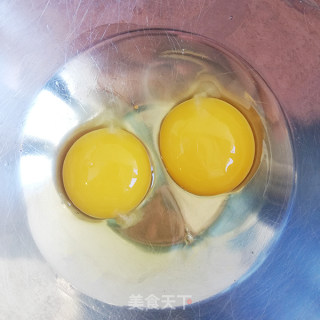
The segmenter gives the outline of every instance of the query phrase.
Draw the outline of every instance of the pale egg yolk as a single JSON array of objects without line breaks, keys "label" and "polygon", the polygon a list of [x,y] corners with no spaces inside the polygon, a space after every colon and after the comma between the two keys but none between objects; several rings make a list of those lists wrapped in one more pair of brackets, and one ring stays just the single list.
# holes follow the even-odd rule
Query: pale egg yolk
[{"label": "pale egg yolk", "polygon": [[161,125],[159,137],[159,146],[162,159],[169,174],[179,186],[193,194],[207,196],[229,192],[236,188],[247,176],[252,166],[255,155],[255,141],[251,127],[241,112],[227,102],[214,98],[197,97],[186,101],[173,108],[166,116]]},{"label": "pale egg yolk", "polygon": [[62,173],[65,190],[69,198],[76,207],[84,213],[95,218],[113,218],[120,214],[126,214],[139,205],[145,196],[150,186],[152,177],[151,165],[148,154],[143,144],[133,134],[121,129],[109,129],[105,128],[92,131],[79,138],[70,148],[64,160]]}]

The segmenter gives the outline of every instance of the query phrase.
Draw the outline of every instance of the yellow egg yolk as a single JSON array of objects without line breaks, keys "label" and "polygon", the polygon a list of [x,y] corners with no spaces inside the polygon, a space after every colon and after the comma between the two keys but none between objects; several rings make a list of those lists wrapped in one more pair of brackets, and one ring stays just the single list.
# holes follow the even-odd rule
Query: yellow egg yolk
[{"label": "yellow egg yolk", "polygon": [[126,214],[139,205],[145,196],[150,186],[152,177],[151,165],[147,151],[141,141],[132,134],[122,129],[109,129],[105,128],[92,131],[82,136],[71,146],[64,160],[62,172],[64,188],[69,198],[74,205],[85,214],[97,218],[113,218],[120,214]]},{"label": "yellow egg yolk", "polygon": [[241,112],[227,102],[214,98],[197,97],[186,101],[173,108],[166,116],[161,125],[159,137],[159,146],[162,159],[169,174],[180,187],[191,193],[204,196],[215,195],[232,191],[246,178],[252,166],[255,155],[255,141],[251,127]]}]

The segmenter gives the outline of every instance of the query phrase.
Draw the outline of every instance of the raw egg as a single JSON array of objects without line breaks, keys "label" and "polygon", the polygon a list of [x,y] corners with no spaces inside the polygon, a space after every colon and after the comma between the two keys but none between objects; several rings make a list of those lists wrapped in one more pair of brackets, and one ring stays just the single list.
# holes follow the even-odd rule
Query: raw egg
[{"label": "raw egg", "polygon": [[139,139],[132,134],[122,129],[114,129],[104,128],[89,132],[76,140],[69,150],[64,160],[62,172],[64,188],[71,202],[80,210],[84,213],[90,216],[103,219],[108,218],[113,218],[120,214],[127,214],[141,203],[148,191],[150,187],[152,179],[152,168],[148,153],[145,147]]},{"label": "raw egg", "polygon": [[243,114],[237,109],[225,101],[216,98],[196,97],[176,106],[167,114],[161,124],[159,136],[159,149],[164,164],[171,178],[181,187],[187,191],[196,195],[207,196],[230,192],[240,185],[250,171],[255,157],[255,141],[252,129]]}]

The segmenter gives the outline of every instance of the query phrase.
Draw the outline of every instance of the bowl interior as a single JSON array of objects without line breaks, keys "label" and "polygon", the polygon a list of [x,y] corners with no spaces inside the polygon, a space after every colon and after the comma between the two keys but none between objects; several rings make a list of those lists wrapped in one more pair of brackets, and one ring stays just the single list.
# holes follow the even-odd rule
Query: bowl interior
[{"label": "bowl interior", "polygon": [[[295,171],[289,130],[277,99],[258,73],[242,59],[211,40],[197,35],[175,30],[149,29],[119,34],[104,40],[70,60],[52,77],[36,98],[28,115],[23,134],[23,148],[20,167],[24,196],[30,229],[34,239],[41,252],[57,273],[83,294],[106,303],[123,306],[129,304],[131,295],[154,296],[174,295],[172,305],[181,305],[185,303],[185,296],[192,297],[192,303],[220,293],[247,277],[263,262],[272,244],[280,235],[289,213],[294,184]],[[142,128],[150,126],[150,119],[156,123],[151,130],[151,141],[156,141],[160,121],[175,104],[197,95],[203,95],[220,98],[236,106],[246,117],[252,126],[258,145],[254,169],[245,182],[236,192],[219,196],[200,210],[200,202],[193,202],[192,215],[186,213],[184,217],[198,238],[192,245],[179,244],[165,248],[137,244],[120,235],[105,221],[93,220],[75,212],[66,199],[60,177],[61,163],[68,147],[75,138],[90,130],[108,125],[110,113],[120,119],[127,117],[134,108],[141,108],[132,128],[141,140],[145,140]],[[155,105],[160,106],[155,114],[150,111]],[[142,141],[148,146],[149,141]]]}]

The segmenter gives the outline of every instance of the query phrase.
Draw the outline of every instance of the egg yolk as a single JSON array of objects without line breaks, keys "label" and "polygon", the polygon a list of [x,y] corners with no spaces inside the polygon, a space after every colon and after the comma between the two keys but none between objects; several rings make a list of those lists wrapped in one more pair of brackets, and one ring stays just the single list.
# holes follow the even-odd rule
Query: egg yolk
[{"label": "egg yolk", "polygon": [[145,196],[150,186],[152,177],[151,165],[147,151],[141,141],[132,134],[122,129],[112,129],[105,128],[92,131],[82,136],[71,146],[64,160],[62,172],[64,188],[69,198],[76,207],[84,213],[95,218],[113,218],[120,214],[124,214],[129,212],[133,209],[138,206]]},{"label": "egg yolk", "polygon": [[251,127],[241,112],[227,102],[214,98],[197,97],[186,101],[173,108],[166,116],[161,125],[159,137],[159,146],[162,159],[169,174],[178,185],[191,193],[204,196],[215,195],[232,191],[246,178],[252,166],[255,155],[255,141]]}]

